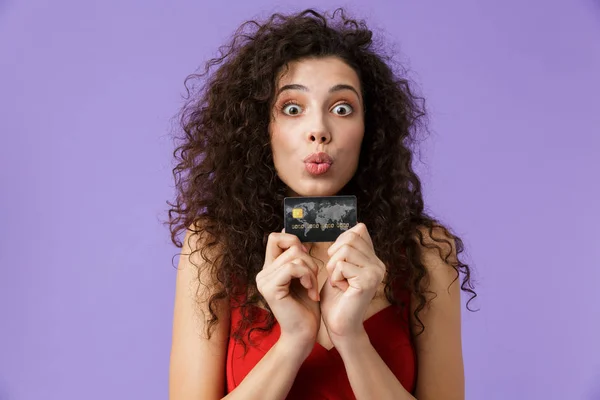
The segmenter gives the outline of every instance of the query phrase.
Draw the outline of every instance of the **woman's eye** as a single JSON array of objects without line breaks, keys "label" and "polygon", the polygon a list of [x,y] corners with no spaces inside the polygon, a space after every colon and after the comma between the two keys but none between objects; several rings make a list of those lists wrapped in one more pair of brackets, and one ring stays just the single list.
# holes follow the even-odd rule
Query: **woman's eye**
[{"label": "woman's eye", "polygon": [[299,105],[295,104],[288,104],[283,106],[282,110],[285,114],[292,115],[299,115],[301,111],[301,107]]},{"label": "woman's eye", "polygon": [[347,115],[351,113],[352,113],[353,109],[352,108],[349,104],[341,104],[334,107],[334,113],[336,113],[338,115]]}]

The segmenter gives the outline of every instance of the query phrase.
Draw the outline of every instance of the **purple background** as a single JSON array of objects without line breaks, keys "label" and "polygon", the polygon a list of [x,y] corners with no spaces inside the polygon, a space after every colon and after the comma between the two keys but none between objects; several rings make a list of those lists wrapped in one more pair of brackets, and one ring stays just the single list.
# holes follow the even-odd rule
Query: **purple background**
[{"label": "purple background", "polygon": [[463,313],[467,399],[600,399],[600,217],[598,208],[600,161],[600,4],[593,0],[519,1],[433,1],[397,2],[378,0],[351,3],[286,1],[286,6],[275,7],[271,1],[188,2],[148,1],[0,1],[0,399],[166,399],[175,269],[177,251],[160,221],[166,217],[166,200],[172,197],[170,128],[181,101],[183,79],[215,53],[244,19],[317,5],[326,8],[347,4],[398,47],[430,105],[432,135],[423,144],[423,163],[418,165],[430,210],[461,234],[468,248],[467,260],[476,268],[480,296],[474,304],[479,313]]}]

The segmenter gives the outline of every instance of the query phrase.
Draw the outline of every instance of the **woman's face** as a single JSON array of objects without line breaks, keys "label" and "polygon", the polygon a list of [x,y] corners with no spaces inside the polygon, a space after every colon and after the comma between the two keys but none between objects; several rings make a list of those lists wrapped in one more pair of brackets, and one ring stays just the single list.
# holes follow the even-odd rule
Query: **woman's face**
[{"label": "woman's face", "polygon": [[343,61],[333,56],[315,59],[306,59],[289,64],[289,69],[284,75],[280,75],[269,127],[274,162],[279,178],[289,187],[288,196],[327,196],[337,194],[350,180],[356,171],[364,132],[363,102],[359,78],[355,71]]}]

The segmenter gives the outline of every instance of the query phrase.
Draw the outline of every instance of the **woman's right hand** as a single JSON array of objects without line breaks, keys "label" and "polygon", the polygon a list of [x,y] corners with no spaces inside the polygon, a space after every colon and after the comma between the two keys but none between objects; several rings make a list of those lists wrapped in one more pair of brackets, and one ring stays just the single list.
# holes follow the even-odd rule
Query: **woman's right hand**
[{"label": "woman's right hand", "polygon": [[258,289],[270,307],[280,327],[281,333],[280,339],[287,340],[301,346],[309,352],[313,348],[321,322],[317,276],[318,268],[314,260],[307,252],[298,238],[294,235],[283,233],[271,233],[268,239],[263,269],[257,274],[256,281]]}]

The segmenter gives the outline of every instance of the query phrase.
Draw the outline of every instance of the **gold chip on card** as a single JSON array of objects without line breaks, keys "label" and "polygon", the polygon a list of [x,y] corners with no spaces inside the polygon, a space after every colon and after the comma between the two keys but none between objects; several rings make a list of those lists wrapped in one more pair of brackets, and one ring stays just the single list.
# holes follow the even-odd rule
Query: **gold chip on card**
[{"label": "gold chip on card", "polygon": [[303,210],[302,208],[294,208],[292,211],[292,217],[295,218],[303,218],[304,215]]}]

